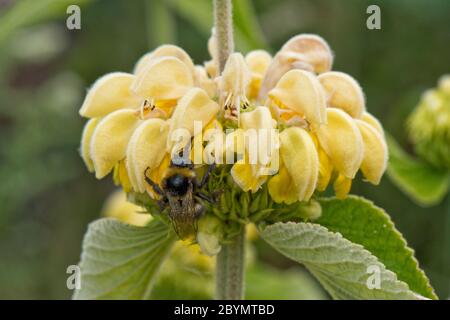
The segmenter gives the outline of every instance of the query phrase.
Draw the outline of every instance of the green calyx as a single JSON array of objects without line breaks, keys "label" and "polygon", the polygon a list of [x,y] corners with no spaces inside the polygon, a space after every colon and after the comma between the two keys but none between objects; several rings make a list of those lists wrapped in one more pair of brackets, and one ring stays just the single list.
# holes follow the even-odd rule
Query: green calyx
[{"label": "green calyx", "polygon": [[[231,165],[221,165],[212,172],[207,184],[201,191],[214,201],[210,202],[201,199],[197,199],[204,207],[204,214],[198,221],[198,233],[202,233],[201,238],[210,239],[214,234],[220,242],[225,243],[236,236],[246,224],[268,224],[287,221],[309,221],[319,218],[321,214],[321,207],[318,201],[312,199],[307,202],[299,202],[289,205],[274,202],[271,198],[265,183],[256,193],[245,192],[234,182],[230,173]],[[141,194],[130,192],[128,196],[128,200],[142,207],[153,216],[158,216],[169,225],[168,208],[161,211],[157,202],[146,194]],[[213,246],[206,251],[213,253]],[[198,176],[202,176],[203,172],[198,172]],[[205,167],[198,170],[204,171]]]}]

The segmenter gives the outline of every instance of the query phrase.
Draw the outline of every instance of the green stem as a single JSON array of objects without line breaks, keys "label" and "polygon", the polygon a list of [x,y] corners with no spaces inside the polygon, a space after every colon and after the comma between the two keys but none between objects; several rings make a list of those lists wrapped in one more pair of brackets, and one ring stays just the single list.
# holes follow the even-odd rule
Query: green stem
[{"label": "green stem", "polygon": [[[240,233],[233,239],[231,243],[223,244],[222,248],[217,257],[216,264],[216,299],[225,300],[238,300],[243,299],[244,283],[245,243],[245,227],[241,227]],[[218,68],[221,74],[229,56],[234,50],[232,14],[232,7],[231,0],[214,0],[214,13],[216,45],[216,54],[218,62]]]},{"label": "green stem", "polygon": [[220,72],[224,71],[223,70],[229,55],[234,51],[233,31],[232,14],[232,7],[231,0],[214,0],[214,14],[215,28],[216,46],[219,68]]},{"label": "green stem", "polygon": [[221,300],[242,300],[244,297],[244,282],[245,248],[245,226],[242,226],[241,231],[233,240],[233,242],[228,244],[223,245],[220,252],[217,256],[216,265],[216,299]]}]

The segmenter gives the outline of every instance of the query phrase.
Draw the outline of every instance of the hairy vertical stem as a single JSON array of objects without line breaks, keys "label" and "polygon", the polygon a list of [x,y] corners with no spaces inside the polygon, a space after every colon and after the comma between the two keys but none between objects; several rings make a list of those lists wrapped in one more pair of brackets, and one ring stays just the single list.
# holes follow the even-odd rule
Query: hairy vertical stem
[{"label": "hairy vertical stem", "polygon": [[244,277],[245,255],[245,226],[243,226],[239,235],[234,238],[233,242],[222,246],[221,250],[217,257],[216,264],[216,299],[223,300],[241,300],[244,296]]},{"label": "hairy vertical stem", "polygon": [[216,54],[218,58],[218,65],[220,72],[222,72],[229,55],[233,52],[234,48],[233,34],[232,13],[232,7],[231,0],[214,0],[214,7],[215,35],[217,44],[216,49],[217,50]]},{"label": "hairy vertical stem", "polygon": [[[244,283],[245,243],[245,227],[242,227],[241,232],[233,239],[231,243],[223,245],[221,250],[217,257],[216,264],[216,299],[227,300],[238,300],[243,299]],[[218,61],[218,69],[221,74],[229,56],[234,51],[232,14],[232,5],[231,0],[214,0],[214,13],[216,45],[216,54]]]}]

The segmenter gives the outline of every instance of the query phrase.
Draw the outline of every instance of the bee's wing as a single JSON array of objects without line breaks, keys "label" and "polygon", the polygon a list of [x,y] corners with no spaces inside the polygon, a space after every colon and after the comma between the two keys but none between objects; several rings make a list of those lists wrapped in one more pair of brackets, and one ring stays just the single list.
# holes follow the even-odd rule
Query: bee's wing
[{"label": "bee's wing", "polygon": [[169,197],[170,210],[169,215],[171,219],[175,232],[182,238],[186,237],[197,231],[197,219],[195,209],[195,203],[192,192],[187,192],[185,196],[181,197]]}]

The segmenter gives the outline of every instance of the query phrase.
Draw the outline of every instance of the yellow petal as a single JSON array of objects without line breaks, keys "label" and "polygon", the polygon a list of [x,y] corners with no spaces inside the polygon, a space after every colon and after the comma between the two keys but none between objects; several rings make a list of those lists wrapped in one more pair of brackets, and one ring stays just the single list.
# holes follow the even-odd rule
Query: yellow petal
[{"label": "yellow petal", "polygon": [[242,113],[241,116],[240,127],[245,130],[250,129],[272,129],[276,127],[276,121],[273,119],[269,109],[266,107],[260,106],[249,112]]},{"label": "yellow petal", "polygon": [[267,94],[276,84],[283,75],[290,70],[295,69],[301,69],[310,71],[316,73],[322,73],[330,70],[333,62],[333,55],[326,41],[317,35],[307,34],[301,34],[290,39],[275,56],[271,64],[267,70],[261,86],[259,98],[262,99],[267,96]]},{"label": "yellow petal", "polygon": [[88,121],[85,125],[83,131],[81,141],[80,153],[83,160],[89,172],[94,172],[94,165],[91,158],[90,149],[90,145],[92,137],[92,136],[97,125],[101,119],[102,118],[93,118]]},{"label": "yellow petal", "polygon": [[251,79],[251,74],[250,70],[247,65],[243,56],[239,53],[232,53],[229,57],[222,73],[220,83],[220,87],[221,91],[227,93],[231,93],[235,96],[244,95],[247,87]]},{"label": "yellow petal", "polygon": [[346,198],[351,189],[352,179],[346,177],[341,174],[339,174],[335,180],[333,185],[335,192],[337,198],[342,199]]},{"label": "yellow petal", "polygon": [[269,180],[268,185],[269,194],[274,201],[278,203],[282,203],[291,204],[298,201],[298,194],[297,187],[294,182],[292,178],[284,165],[280,165],[279,172],[273,177]]},{"label": "yellow petal", "polygon": [[333,167],[331,162],[328,156],[321,147],[317,138],[314,133],[310,133],[312,139],[318,153],[319,163],[319,172],[317,184],[317,191],[325,191],[330,181],[333,171]]},{"label": "yellow petal", "polygon": [[364,144],[364,157],[361,166],[361,170],[366,179],[373,184],[378,185],[383,174],[386,169],[388,157],[388,149],[383,136],[375,129],[370,125],[363,121],[357,119],[356,122],[360,130]]},{"label": "yellow petal", "polygon": [[113,168],[117,162],[125,157],[127,145],[132,134],[136,127],[140,122],[136,116],[134,110],[125,109],[123,110],[117,110],[103,118],[98,124],[94,131],[90,146],[91,159],[92,158],[97,178],[100,179],[107,175]]},{"label": "yellow petal", "polygon": [[272,58],[270,54],[267,51],[263,50],[253,50],[246,54],[245,59],[246,62],[248,66],[251,71],[252,72],[259,75],[260,76],[264,76],[265,73],[271,62]]},{"label": "yellow petal", "polygon": [[238,161],[232,166],[231,173],[233,179],[238,186],[245,192],[251,191],[253,193],[259,190],[261,186],[267,179],[267,175],[261,175],[260,172],[261,166],[256,164],[249,164],[247,159],[244,158]]},{"label": "yellow petal", "polygon": [[270,54],[263,50],[255,50],[250,52],[245,56],[245,60],[252,74],[250,83],[247,89],[247,96],[251,99],[257,99],[262,80],[272,60],[272,58]]},{"label": "yellow petal", "polygon": [[133,95],[130,89],[131,85],[134,80],[134,76],[130,74],[118,72],[114,72],[103,76],[97,80],[89,90],[87,95],[79,112],[81,116],[91,118],[104,116],[116,110],[126,108],[133,108],[137,106],[140,100],[140,98]]},{"label": "yellow petal", "polygon": [[205,90],[211,98],[217,97],[218,95],[216,82],[210,78],[209,77],[204,67],[200,66],[195,66],[195,82],[196,86],[201,88]]},{"label": "yellow petal", "polygon": [[160,46],[153,51],[144,55],[140,58],[135,67],[134,72],[136,74],[143,73],[147,66],[149,66],[156,59],[162,57],[174,57],[182,61],[191,72],[194,75],[194,65],[192,60],[188,54],[181,48],[174,45],[166,44]]},{"label": "yellow petal", "polygon": [[[216,115],[219,109],[218,104],[211,99],[204,90],[197,88],[192,88],[179,102],[172,116],[170,125],[169,138],[167,142],[168,148],[170,150],[179,137],[173,136],[177,134],[176,130],[182,129],[187,130],[191,137],[195,134],[201,133],[201,131]],[[195,121],[201,125],[200,132],[194,132]]]},{"label": "yellow petal", "polygon": [[360,118],[363,114],[365,110],[365,100],[363,92],[360,86],[356,80],[347,74],[340,72],[325,72],[317,77],[327,93],[328,102],[329,106],[339,108],[345,111],[354,118]]},{"label": "yellow petal", "polygon": [[[317,152],[313,141],[307,131],[298,127],[291,127],[280,133],[280,152],[281,158],[289,176],[292,180],[296,196],[295,199],[290,195],[283,201],[289,204],[295,201],[305,201],[310,199],[316,187],[319,167],[319,161]],[[269,182],[269,192],[277,197],[280,193],[279,188],[283,188],[289,195],[292,190],[287,190],[287,186],[282,186],[282,182],[288,182],[287,178],[282,176],[275,179],[276,176],[270,180],[275,182]],[[289,187],[292,189],[292,183]]]},{"label": "yellow petal", "polygon": [[123,191],[127,193],[132,190],[132,187],[131,182],[128,175],[126,165],[126,159],[122,159],[124,160],[121,160],[116,164],[114,168],[113,177],[115,185],[120,186],[122,186]]},{"label": "yellow petal", "polygon": [[273,130],[276,126],[276,121],[272,118],[269,108],[260,106],[249,112],[241,113],[240,127],[244,130],[246,141],[247,151],[249,155],[249,162],[255,164],[268,165],[272,157],[273,152],[278,148],[277,142],[278,142],[275,130]]},{"label": "yellow petal", "polygon": [[150,119],[145,121],[134,131],[127,149],[127,169],[129,176],[134,178],[130,179],[134,190],[141,193],[145,192],[146,189],[145,172],[148,167],[149,171],[147,174],[159,166],[164,157],[168,131],[168,126],[165,120],[158,119]]},{"label": "yellow petal", "polygon": [[326,124],[326,102],[324,92],[316,76],[309,72],[301,70],[291,70],[282,77],[275,88],[269,92],[269,96],[273,103],[282,109],[288,109],[293,111],[306,119],[310,123],[315,125]]},{"label": "yellow petal", "polygon": [[150,64],[146,66],[144,70],[137,75],[131,87],[132,91],[143,97],[156,100],[176,100],[182,97],[193,85],[193,75],[186,65],[180,60],[174,57],[161,57],[152,60]]},{"label": "yellow petal", "polygon": [[364,112],[361,119],[362,120],[373,127],[378,133],[384,137],[384,131],[382,126],[379,120],[368,112]]},{"label": "yellow petal", "polygon": [[317,135],[321,146],[329,157],[334,167],[347,178],[353,178],[358,170],[363,160],[364,148],[363,141],[358,127],[353,119],[348,114],[341,110],[336,108],[327,108],[328,125],[319,127],[317,131]]}]

